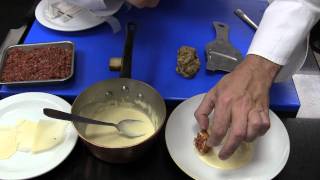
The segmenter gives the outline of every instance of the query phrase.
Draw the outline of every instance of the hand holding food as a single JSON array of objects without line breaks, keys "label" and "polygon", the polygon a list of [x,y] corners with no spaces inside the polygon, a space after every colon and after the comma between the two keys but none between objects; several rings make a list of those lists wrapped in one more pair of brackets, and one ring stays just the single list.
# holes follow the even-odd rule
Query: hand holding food
[{"label": "hand holding food", "polygon": [[[279,69],[279,66],[261,57],[253,55],[248,55],[246,60],[237,67],[234,71],[227,75],[212,89],[205,96],[195,113],[195,116],[202,130],[203,129],[208,129],[210,135],[207,142],[207,146],[211,147],[220,145],[228,130],[229,134],[227,137],[219,154],[219,158],[224,160],[229,158],[233,154],[243,141],[251,142],[257,137],[265,134],[270,127],[269,112],[269,98],[268,93],[274,78]],[[209,119],[208,115],[214,110],[214,116],[212,120],[212,126],[209,128]]]},{"label": "hand holding food", "polygon": [[[223,169],[233,169],[241,167],[245,165],[252,159],[253,151],[253,144],[249,143],[242,142],[235,152],[226,160],[221,160],[218,156],[219,152],[221,151],[222,145],[216,146],[218,147],[213,147],[213,148],[206,145],[209,137],[209,135],[206,130],[200,130],[202,131],[198,132],[197,136],[194,140],[194,144],[196,148],[199,153],[198,155],[200,160],[201,160],[208,165],[216,168]],[[222,141],[225,142],[225,139]]]},{"label": "hand holding food", "polygon": [[202,131],[198,132],[197,136],[194,140],[194,143],[197,150],[202,154],[203,154],[207,153],[210,149],[211,148],[206,145],[206,141],[207,142],[209,136],[206,130],[200,130]]}]

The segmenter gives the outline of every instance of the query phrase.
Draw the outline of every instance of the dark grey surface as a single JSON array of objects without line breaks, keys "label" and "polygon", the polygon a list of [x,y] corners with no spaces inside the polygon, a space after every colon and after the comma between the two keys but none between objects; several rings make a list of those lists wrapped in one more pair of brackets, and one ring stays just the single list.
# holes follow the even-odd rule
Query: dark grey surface
[{"label": "dark grey surface", "polygon": [[301,180],[313,180],[320,179],[320,139],[319,141],[320,133],[320,119],[285,119],[284,122],[289,134],[291,148],[288,162],[282,172],[278,175],[276,179],[286,179],[290,180],[294,179]]},{"label": "dark grey surface", "polygon": [[316,75],[320,75],[319,67],[316,56],[317,57],[318,56],[318,61],[320,60],[318,55],[317,54],[317,53],[313,51],[313,50],[309,48],[307,58],[304,64],[301,69],[296,73],[299,74],[305,74]]},{"label": "dark grey surface", "polygon": [[320,21],[318,21],[318,22],[312,29],[310,35],[310,45],[308,57],[306,62],[301,69],[303,72],[310,73],[311,70],[313,73],[320,74],[319,72],[320,62]]},{"label": "dark grey surface", "polygon": [[34,18],[34,14],[30,12],[35,8],[34,4],[35,4],[41,0],[25,0],[27,1],[19,0],[10,0],[8,1],[3,1],[1,2],[0,11],[0,42],[2,42],[5,38],[10,28],[17,28],[26,23],[27,22],[31,23]]},{"label": "dark grey surface", "polygon": [[313,53],[317,66],[318,69],[320,69],[320,54],[317,52],[313,51]]}]

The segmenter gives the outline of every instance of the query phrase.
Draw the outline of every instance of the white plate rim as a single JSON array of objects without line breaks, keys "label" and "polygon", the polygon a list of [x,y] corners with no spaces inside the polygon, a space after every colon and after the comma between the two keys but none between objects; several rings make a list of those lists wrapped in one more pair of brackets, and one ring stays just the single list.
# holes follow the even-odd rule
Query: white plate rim
[{"label": "white plate rim", "polygon": [[[181,170],[190,177],[194,179],[200,179],[202,178],[198,177],[191,172],[187,170],[186,169],[182,163],[181,165],[174,155],[172,151],[173,151],[168,144],[168,128],[170,120],[177,110],[186,103],[193,101],[193,99],[199,98],[202,99],[205,95],[207,93],[202,93],[204,94],[200,94],[193,96],[179,104],[172,112],[169,117],[166,124],[165,131],[165,140],[167,149],[171,158],[174,162],[180,169]],[[288,133],[282,121],[276,115],[273,111],[270,110],[270,113],[274,114],[275,118],[276,117],[278,118],[276,120],[280,122],[281,126],[283,126],[285,130],[284,132],[286,137],[287,138],[289,147],[288,148],[284,157],[283,161],[278,164],[278,169],[272,174],[267,178],[267,180],[272,179],[278,175],[282,170],[285,166],[288,160],[290,153],[290,141]]]},{"label": "white plate rim", "polygon": [[[33,171],[29,174],[27,173],[23,174],[25,175],[19,176],[19,172],[17,172],[13,175],[12,173],[7,173],[0,172],[0,179],[28,179],[37,177],[42,175],[52,170],[62,163],[70,154],[74,148],[76,144],[78,137],[78,136],[77,132],[72,123],[71,122],[68,126],[69,136],[70,136],[68,140],[69,142],[64,151],[65,154],[62,156],[57,156],[57,159],[50,164],[46,167],[42,167],[39,171]],[[27,100],[31,100],[33,98],[37,100],[44,98],[48,98],[53,99],[60,105],[68,111],[71,112],[71,106],[68,102],[61,98],[57,96],[51,94],[40,92],[25,92],[27,93],[22,93],[13,95],[0,100],[0,109],[4,108],[22,98]],[[59,146],[63,144],[58,145]]]},{"label": "white plate rim", "polygon": [[48,18],[44,17],[44,13],[43,10],[45,6],[45,0],[41,0],[37,6],[35,10],[35,16],[39,23],[44,26],[50,29],[58,31],[69,32],[83,31],[84,30],[90,29],[99,25],[105,22],[103,19],[102,19],[96,23],[92,23],[91,25],[84,26],[81,28],[71,28],[58,26],[46,19]]}]

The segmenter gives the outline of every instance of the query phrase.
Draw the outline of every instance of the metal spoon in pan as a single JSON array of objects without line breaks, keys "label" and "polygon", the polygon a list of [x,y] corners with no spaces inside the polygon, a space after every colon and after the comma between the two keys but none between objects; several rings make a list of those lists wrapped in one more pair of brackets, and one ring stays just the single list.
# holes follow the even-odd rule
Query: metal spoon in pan
[{"label": "metal spoon in pan", "polygon": [[139,120],[127,119],[121,120],[118,124],[106,122],[94,120],[92,119],[76,115],[60,111],[53,109],[48,108],[44,108],[43,111],[44,114],[49,117],[61,120],[64,120],[76,122],[91,124],[100,125],[112,126],[116,128],[120,133],[128,137],[133,138],[142,136],[146,133],[137,132],[133,131],[129,126],[133,126],[137,123],[143,123],[143,121]]}]

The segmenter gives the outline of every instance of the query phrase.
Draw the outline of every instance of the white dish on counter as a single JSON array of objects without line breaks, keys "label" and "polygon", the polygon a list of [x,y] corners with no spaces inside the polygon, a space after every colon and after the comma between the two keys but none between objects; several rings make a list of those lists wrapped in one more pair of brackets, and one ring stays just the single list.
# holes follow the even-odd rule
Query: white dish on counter
[{"label": "white dish on counter", "polygon": [[[8,159],[4,160],[0,160],[0,179],[27,179],[39,176],[51,170],[60,164],[72,151],[76,143],[78,135],[74,127],[69,121],[65,131],[65,137],[63,142],[50,150],[39,153],[33,154],[30,152],[20,152],[18,151]],[[28,92],[30,93],[23,93],[11,96],[0,101],[0,125],[14,125],[20,118],[36,121],[42,119],[50,119],[43,114],[42,109],[46,107],[55,109],[67,112],[71,112],[71,105],[61,98],[50,94],[44,93]]]},{"label": "white dish on counter", "polygon": [[290,150],[290,143],[287,131],[284,125],[278,117],[271,110],[270,113],[271,127],[267,133],[264,136],[257,139],[254,144],[254,153],[250,162],[246,165],[237,169],[229,170],[221,170],[209,166],[199,159],[194,147],[193,141],[199,131],[198,125],[194,116],[194,112],[199,105],[205,94],[200,94],[189,99],[180,104],[171,114],[166,125],[165,136],[167,147],[170,155],[179,168],[191,177],[195,179],[208,180],[216,179],[221,180],[237,180],[242,179],[251,180],[266,180],[274,178],[284,167],[288,159]]},{"label": "white dish on counter", "polygon": [[[84,9],[79,12],[75,14],[73,18],[65,22],[64,23],[63,18],[60,17],[56,18],[49,18],[46,14],[47,7],[47,3],[46,0],[41,0],[43,1],[40,1],[36,8],[35,12],[35,16],[38,21],[44,26],[50,29],[56,30],[59,31],[68,31],[66,32],[79,31],[89,29],[97,26],[105,22],[105,18],[97,16],[100,14],[95,15],[95,13],[89,11]],[[117,11],[112,10],[109,14],[115,13]]]}]

